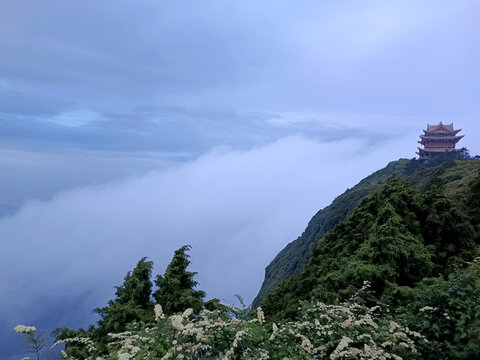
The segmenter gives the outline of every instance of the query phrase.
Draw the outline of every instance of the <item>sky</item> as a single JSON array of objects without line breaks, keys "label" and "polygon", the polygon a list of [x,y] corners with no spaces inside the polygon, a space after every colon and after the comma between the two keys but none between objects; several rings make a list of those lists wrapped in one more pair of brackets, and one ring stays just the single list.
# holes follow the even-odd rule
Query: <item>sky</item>
[{"label": "sky", "polygon": [[66,325],[75,329],[96,321],[90,310],[105,304],[140,257],[147,256],[155,263],[155,274],[163,273],[175,250],[185,244],[192,244],[191,259],[200,289],[231,304],[237,292],[250,303],[260,287],[266,266],[284,246],[300,235],[315,212],[329,204],[338,195],[390,161],[416,156],[417,139],[427,124],[452,123],[466,136],[458,145],[467,147],[472,155],[480,154],[480,4],[477,0],[435,1],[232,1],[122,1],[3,0],[0,6],[0,308],[0,338],[9,340],[0,345],[1,358],[17,359],[22,347],[21,338],[11,330],[19,323],[49,330]]}]

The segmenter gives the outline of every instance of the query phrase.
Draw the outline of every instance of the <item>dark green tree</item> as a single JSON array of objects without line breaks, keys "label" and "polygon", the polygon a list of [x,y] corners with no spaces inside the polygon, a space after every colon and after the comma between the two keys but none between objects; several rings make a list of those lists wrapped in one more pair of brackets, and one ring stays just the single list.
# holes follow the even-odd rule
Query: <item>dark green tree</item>
[{"label": "dark green tree", "polygon": [[151,301],[152,285],[151,279],[153,262],[149,261],[144,256],[137,264],[134,270],[125,276],[123,285],[116,287],[116,298],[109,301],[107,306],[93,310],[99,314],[101,318],[98,322],[98,327],[95,331],[96,338],[107,340],[107,333],[116,333],[125,331],[126,325],[134,321],[141,322],[149,322],[154,320],[153,311],[153,302]]},{"label": "dark green tree", "polygon": [[[97,343],[100,353],[105,352],[107,344],[110,340],[109,333],[119,333],[125,331],[128,324],[134,321],[139,322],[154,322],[153,302],[151,300],[152,284],[151,279],[153,262],[149,261],[144,257],[137,264],[133,271],[129,271],[124,278],[123,286],[116,286],[115,299],[109,301],[106,307],[94,309],[94,312],[98,313],[100,317],[97,328],[90,324],[89,330],[72,330],[65,327],[61,329],[56,329],[52,334],[59,340],[75,337],[88,337]],[[86,358],[88,353],[85,346],[80,343],[66,344],[67,354],[76,358]]]},{"label": "dark green tree", "polygon": [[466,206],[467,212],[471,218],[471,222],[476,232],[475,240],[477,245],[480,245],[480,169],[474,178],[471,182],[469,190],[466,197]]},{"label": "dark green tree", "polygon": [[[442,275],[446,278],[448,274],[455,270],[456,268],[464,266],[465,261],[471,261],[474,255],[476,246],[475,241],[475,231],[468,216],[461,211],[460,206],[443,195],[437,186],[434,186],[423,195],[423,199],[422,208],[418,215],[421,223],[421,227],[425,245],[433,245],[435,249],[434,259],[435,263],[434,275]],[[457,203],[461,201],[457,199]]]},{"label": "dark green tree", "polygon": [[157,303],[161,305],[164,312],[168,315],[183,311],[191,307],[195,313],[199,312],[203,305],[203,299],[206,295],[204,291],[194,289],[198,283],[193,279],[197,272],[188,272],[186,268],[190,265],[189,256],[186,252],[190,250],[192,246],[186,245],[175,251],[172,261],[168,266],[164,275],[158,275],[155,282],[159,289],[154,294]]},{"label": "dark green tree", "polygon": [[151,295],[152,293],[152,283],[150,279],[152,274],[153,261],[146,261],[147,257],[143,257],[137,264],[133,272],[128,272],[124,279],[124,282],[122,286],[116,287],[116,302],[120,304],[126,304],[131,303],[140,308],[144,309],[148,309],[152,307]]}]

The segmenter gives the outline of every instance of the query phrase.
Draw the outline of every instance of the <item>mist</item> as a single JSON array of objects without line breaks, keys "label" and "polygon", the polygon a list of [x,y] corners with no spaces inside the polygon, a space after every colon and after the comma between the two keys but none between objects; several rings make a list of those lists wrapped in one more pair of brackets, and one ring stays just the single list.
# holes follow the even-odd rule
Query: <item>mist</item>
[{"label": "mist", "polygon": [[[242,151],[218,146],[195,160],[125,180],[61,192],[50,201],[36,201],[26,204],[14,215],[0,220],[0,233],[3,251],[0,255],[0,278],[3,288],[0,298],[0,318],[6,326],[4,338],[12,337],[11,330],[18,322],[49,329],[66,326],[77,328],[96,321],[90,310],[102,306],[115,295],[113,286],[121,284],[126,273],[133,268],[141,257],[146,256],[155,263],[154,274],[163,274],[176,249],[186,244],[192,245],[190,270],[198,272],[199,288],[207,291],[207,299],[215,297],[229,304],[234,304],[233,294],[241,294],[250,304],[260,287],[266,266],[285,245],[300,235],[313,215],[349,187],[390,161],[409,153],[409,148],[401,149],[406,140],[400,138],[376,147],[354,139],[326,143],[303,136],[290,136],[269,144]],[[9,346],[3,345],[2,353],[6,353]]]}]

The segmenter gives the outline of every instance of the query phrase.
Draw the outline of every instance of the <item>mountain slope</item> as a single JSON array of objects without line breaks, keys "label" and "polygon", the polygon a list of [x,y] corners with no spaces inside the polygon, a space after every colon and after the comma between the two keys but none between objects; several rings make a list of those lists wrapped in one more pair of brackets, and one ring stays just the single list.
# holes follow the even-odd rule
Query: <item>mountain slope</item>
[{"label": "mountain slope", "polygon": [[425,277],[446,277],[456,269],[463,266],[466,261],[471,261],[478,248],[478,219],[471,217],[472,211],[479,213],[477,209],[471,209],[469,205],[478,199],[477,191],[480,181],[480,161],[450,162],[436,168],[423,168],[413,171],[407,176],[420,187],[430,190],[417,190],[406,181],[393,176],[374,193],[364,198],[347,219],[341,222],[316,242],[310,258],[299,274],[291,276],[267,295],[261,303],[267,316],[275,320],[293,318],[300,300],[316,299],[330,303],[347,299],[361,287],[364,280],[370,281],[375,295],[382,298],[384,302],[394,305],[403,299]]},{"label": "mountain slope", "polygon": [[312,218],[303,234],[284,248],[265,269],[265,279],[257,296],[251,305],[257,307],[268,293],[291,275],[298,274],[309,258],[314,244],[328,231],[350,214],[358,203],[366,196],[373,193],[393,175],[406,180],[418,189],[425,189],[435,184],[439,185],[449,183],[445,192],[453,196],[462,182],[473,178],[480,167],[480,162],[476,161],[446,162],[440,165],[441,161],[425,166],[415,160],[401,159],[390,163],[384,168],[367,177],[335,199],[332,204],[321,210]]}]

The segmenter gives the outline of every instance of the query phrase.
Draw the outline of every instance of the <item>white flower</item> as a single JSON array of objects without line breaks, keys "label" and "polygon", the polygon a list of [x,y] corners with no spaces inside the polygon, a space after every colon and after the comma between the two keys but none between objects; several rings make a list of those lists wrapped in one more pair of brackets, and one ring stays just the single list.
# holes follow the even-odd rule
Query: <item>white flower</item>
[{"label": "white flower", "polygon": [[434,311],[438,309],[430,306],[426,306],[422,308],[418,311],[422,312],[429,311]]},{"label": "white flower", "polygon": [[183,318],[187,318],[193,313],[193,309],[189,308],[187,309],[186,309],[182,315]]},{"label": "white flower", "polygon": [[269,339],[269,341],[271,341],[275,339],[275,336],[278,331],[279,330],[277,325],[274,322],[272,325],[272,333]]},{"label": "white flower", "polygon": [[17,325],[14,329],[15,332],[22,333],[27,333],[36,331],[36,328],[33,326],[31,326]]},{"label": "white flower", "polygon": [[296,337],[298,337],[302,339],[301,347],[307,352],[310,353],[312,348],[312,345],[308,338],[301,334],[296,334]]},{"label": "white flower", "polygon": [[398,328],[400,328],[400,325],[394,321],[392,319],[390,322],[390,332],[392,332]]},{"label": "white flower", "polygon": [[257,310],[257,320],[261,323],[265,322],[265,318],[264,313],[261,307],[258,307]]},{"label": "white flower", "polygon": [[345,320],[345,321],[341,323],[341,327],[344,329],[351,325],[352,322],[351,319],[349,319]]},{"label": "white flower", "polygon": [[133,357],[129,354],[123,352],[118,354],[118,360],[128,360],[132,358]]},{"label": "white flower", "polygon": [[161,360],[166,360],[172,357],[174,355],[170,352],[169,351],[166,355],[161,358]]},{"label": "white flower", "polygon": [[330,356],[330,359],[333,360],[339,358],[339,354],[349,346],[349,344],[353,342],[353,340],[347,337],[343,336],[340,342],[337,346],[336,348]]},{"label": "white flower", "polygon": [[180,315],[174,315],[170,317],[172,324],[173,327],[177,330],[182,331],[184,328],[183,323],[182,325],[183,317]]},{"label": "white flower", "polygon": [[246,332],[242,330],[243,331],[240,331],[236,333],[234,341],[232,346],[234,347],[232,348],[236,348],[238,344],[238,343],[241,339],[243,337],[246,335]]},{"label": "white flower", "polygon": [[163,310],[161,305],[160,304],[156,304],[154,308],[155,316],[155,320],[166,318],[165,317],[164,313],[163,315]]},{"label": "white flower", "polygon": [[277,331],[279,330],[277,325],[274,323],[272,325],[272,329],[273,333],[279,332]]}]

